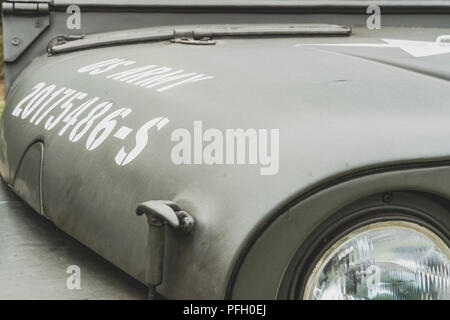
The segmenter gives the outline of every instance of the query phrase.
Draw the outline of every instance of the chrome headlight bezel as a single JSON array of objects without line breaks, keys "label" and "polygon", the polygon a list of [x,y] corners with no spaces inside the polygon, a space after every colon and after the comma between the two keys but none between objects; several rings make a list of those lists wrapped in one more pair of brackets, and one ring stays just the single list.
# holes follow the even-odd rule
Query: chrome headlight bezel
[{"label": "chrome headlight bezel", "polygon": [[326,265],[332,258],[336,256],[337,251],[347,243],[365,234],[382,230],[395,229],[404,229],[416,232],[422,235],[428,239],[450,259],[450,248],[439,236],[429,229],[416,223],[402,220],[387,220],[385,221],[370,223],[360,227],[346,234],[333,243],[322,255],[315,264],[307,279],[305,287],[303,291],[303,299],[309,300],[313,298],[313,291]]},{"label": "chrome headlight bezel", "polygon": [[443,241],[447,247],[450,247],[450,201],[432,195],[419,192],[399,190],[372,194],[354,201],[330,214],[318,223],[316,228],[311,230],[292,255],[289,264],[285,266],[282,278],[278,286],[277,298],[282,299],[291,299],[296,300],[303,299],[305,294],[307,281],[317,263],[326,252],[340,239],[358,229],[374,223],[396,221],[410,222],[429,230]]}]

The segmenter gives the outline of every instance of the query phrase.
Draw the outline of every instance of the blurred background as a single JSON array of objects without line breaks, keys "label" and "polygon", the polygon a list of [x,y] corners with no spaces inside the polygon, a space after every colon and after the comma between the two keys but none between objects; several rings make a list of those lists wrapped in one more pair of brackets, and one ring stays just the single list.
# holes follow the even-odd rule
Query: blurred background
[{"label": "blurred background", "polygon": [[2,15],[0,15],[0,116],[1,116],[5,104],[4,91],[4,70],[3,51],[3,42],[2,21]]}]

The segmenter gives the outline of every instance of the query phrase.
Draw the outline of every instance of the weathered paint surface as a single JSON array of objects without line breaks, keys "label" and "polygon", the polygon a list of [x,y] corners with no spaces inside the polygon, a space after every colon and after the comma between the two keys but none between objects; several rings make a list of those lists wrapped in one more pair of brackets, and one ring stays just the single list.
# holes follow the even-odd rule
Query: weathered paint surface
[{"label": "weathered paint surface", "polygon": [[[361,43],[382,41],[356,29],[352,38],[220,40],[216,46],[189,46],[165,43],[139,44],[88,50],[50,57],[40,57],[21,74],[10,91],[0,130],[0,172],[9,183],[14,179],[21,158],[32,142],[42,141],[45,147],[42,171],[42,211],[58,226],[139,280],[144,279],[144,254],[147,225],[144,217],[137,217],[134,212],[139,203],[149,200],[174,200],[196,217],[197,225],[190,236],[176,235],[169,231],[165,277],[161,292],[171,298],[223,298],[232,268],[249,238],[274,212],[308,188],[331,177],[362,168],[385,164],[449,158],[450,152],[449,69],[441,66],[450,63],[450,53],[417,58],[397,48],[363,48],[295,46],[300,43]],[[278,175],[265,176],[259,175],[259,167],[248,165],[176,165],[171,162],[171,132],[177,128],[191,129],[195,120],[200,120],[209,128],[276,128],[280,130],[280,165]],[[52,86],[57,90],[74,90],[74,106],[55,107],[38,122],[25,102],[17,109],[20,102],[38,86]],[[173,76],[191,74],[149,88],[119,80],[119,73],[151,65],[170,68]],[[83,135],[77,136],[89,123],[88,110],[64,130],[64,118],[81,103],[97,98],[89,110],[101,104],[92,117],[101,113]],[[427,29],[417,38],[414,29],[385,28],[378,35],[395,33],[396,38],[431,41],[445,32],[439,29]],[[110,134],[101,142],[92,132],[102,119],[113,114],[117,122]],[[118,66],[104,72],[79,72],[80,68],[111,59],[117,59]],[[166,86],[199,75],[210,78],[184,83],[168,88]],[[126,163],[127,156],[139,146],[136,156]],[[73,131],[84,118],[83,124]]]}]

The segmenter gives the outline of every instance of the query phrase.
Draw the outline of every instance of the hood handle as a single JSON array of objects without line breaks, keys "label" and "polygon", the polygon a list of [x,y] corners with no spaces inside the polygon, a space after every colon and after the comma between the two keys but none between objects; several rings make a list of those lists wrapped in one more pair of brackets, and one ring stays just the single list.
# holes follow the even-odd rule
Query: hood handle
[{"label": "hood handle", "polygon": [[161,200],[154,200],[139,204],[136,209],[136,214],[139,216],[146,214],[148,225],[148,229],[146,253],[145,280],[146,284],[149,288],[148,293],[148,299],[151,300],[155,299],[156,293],[156,287],[162,283],[163,277],[164,259],[165,237],[165,230],[164,226],[167,225],[186,234],[192,230],[195,224],[195,220],[190,214],[183,210],[173,201]]}]

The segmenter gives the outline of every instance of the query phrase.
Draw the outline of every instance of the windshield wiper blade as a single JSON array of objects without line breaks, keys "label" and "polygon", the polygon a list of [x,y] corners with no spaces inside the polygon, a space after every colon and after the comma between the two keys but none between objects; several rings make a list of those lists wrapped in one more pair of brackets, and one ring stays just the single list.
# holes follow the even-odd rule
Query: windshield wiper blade
[{"label": "windshield wiper blade", "polygon": [[349,36],[351,33],[351,27],[344,25],[322,24],[242,24],[238,25],[229,25],[223,26],[211,25],[193,26],[159,27],[119,31],[100,34],[86,35],[79,39],[68,41],[58,41],[51,44],[48,48],[49,55],[111,45],[129,44],[133,43],[157,41],[172,40],[186,38],[195,40],[221,38],[227,37],[231,38],[236,37],[274,37],[283,36],[287,37],[306,36]]},{"label": "windshield wiper blade", "polygon": [[246,25],[232,25],[216,27],[212,26],[200,27],[195,28],[190,31],[175,30],[175,35],[184,33],[191,34],[194,39],[200,39],[204,37],[247,37],[270,36],[309,36],[332,35],[341,35],[348,36],[351,32],[350,26],[326,24],[250,24]]}]

